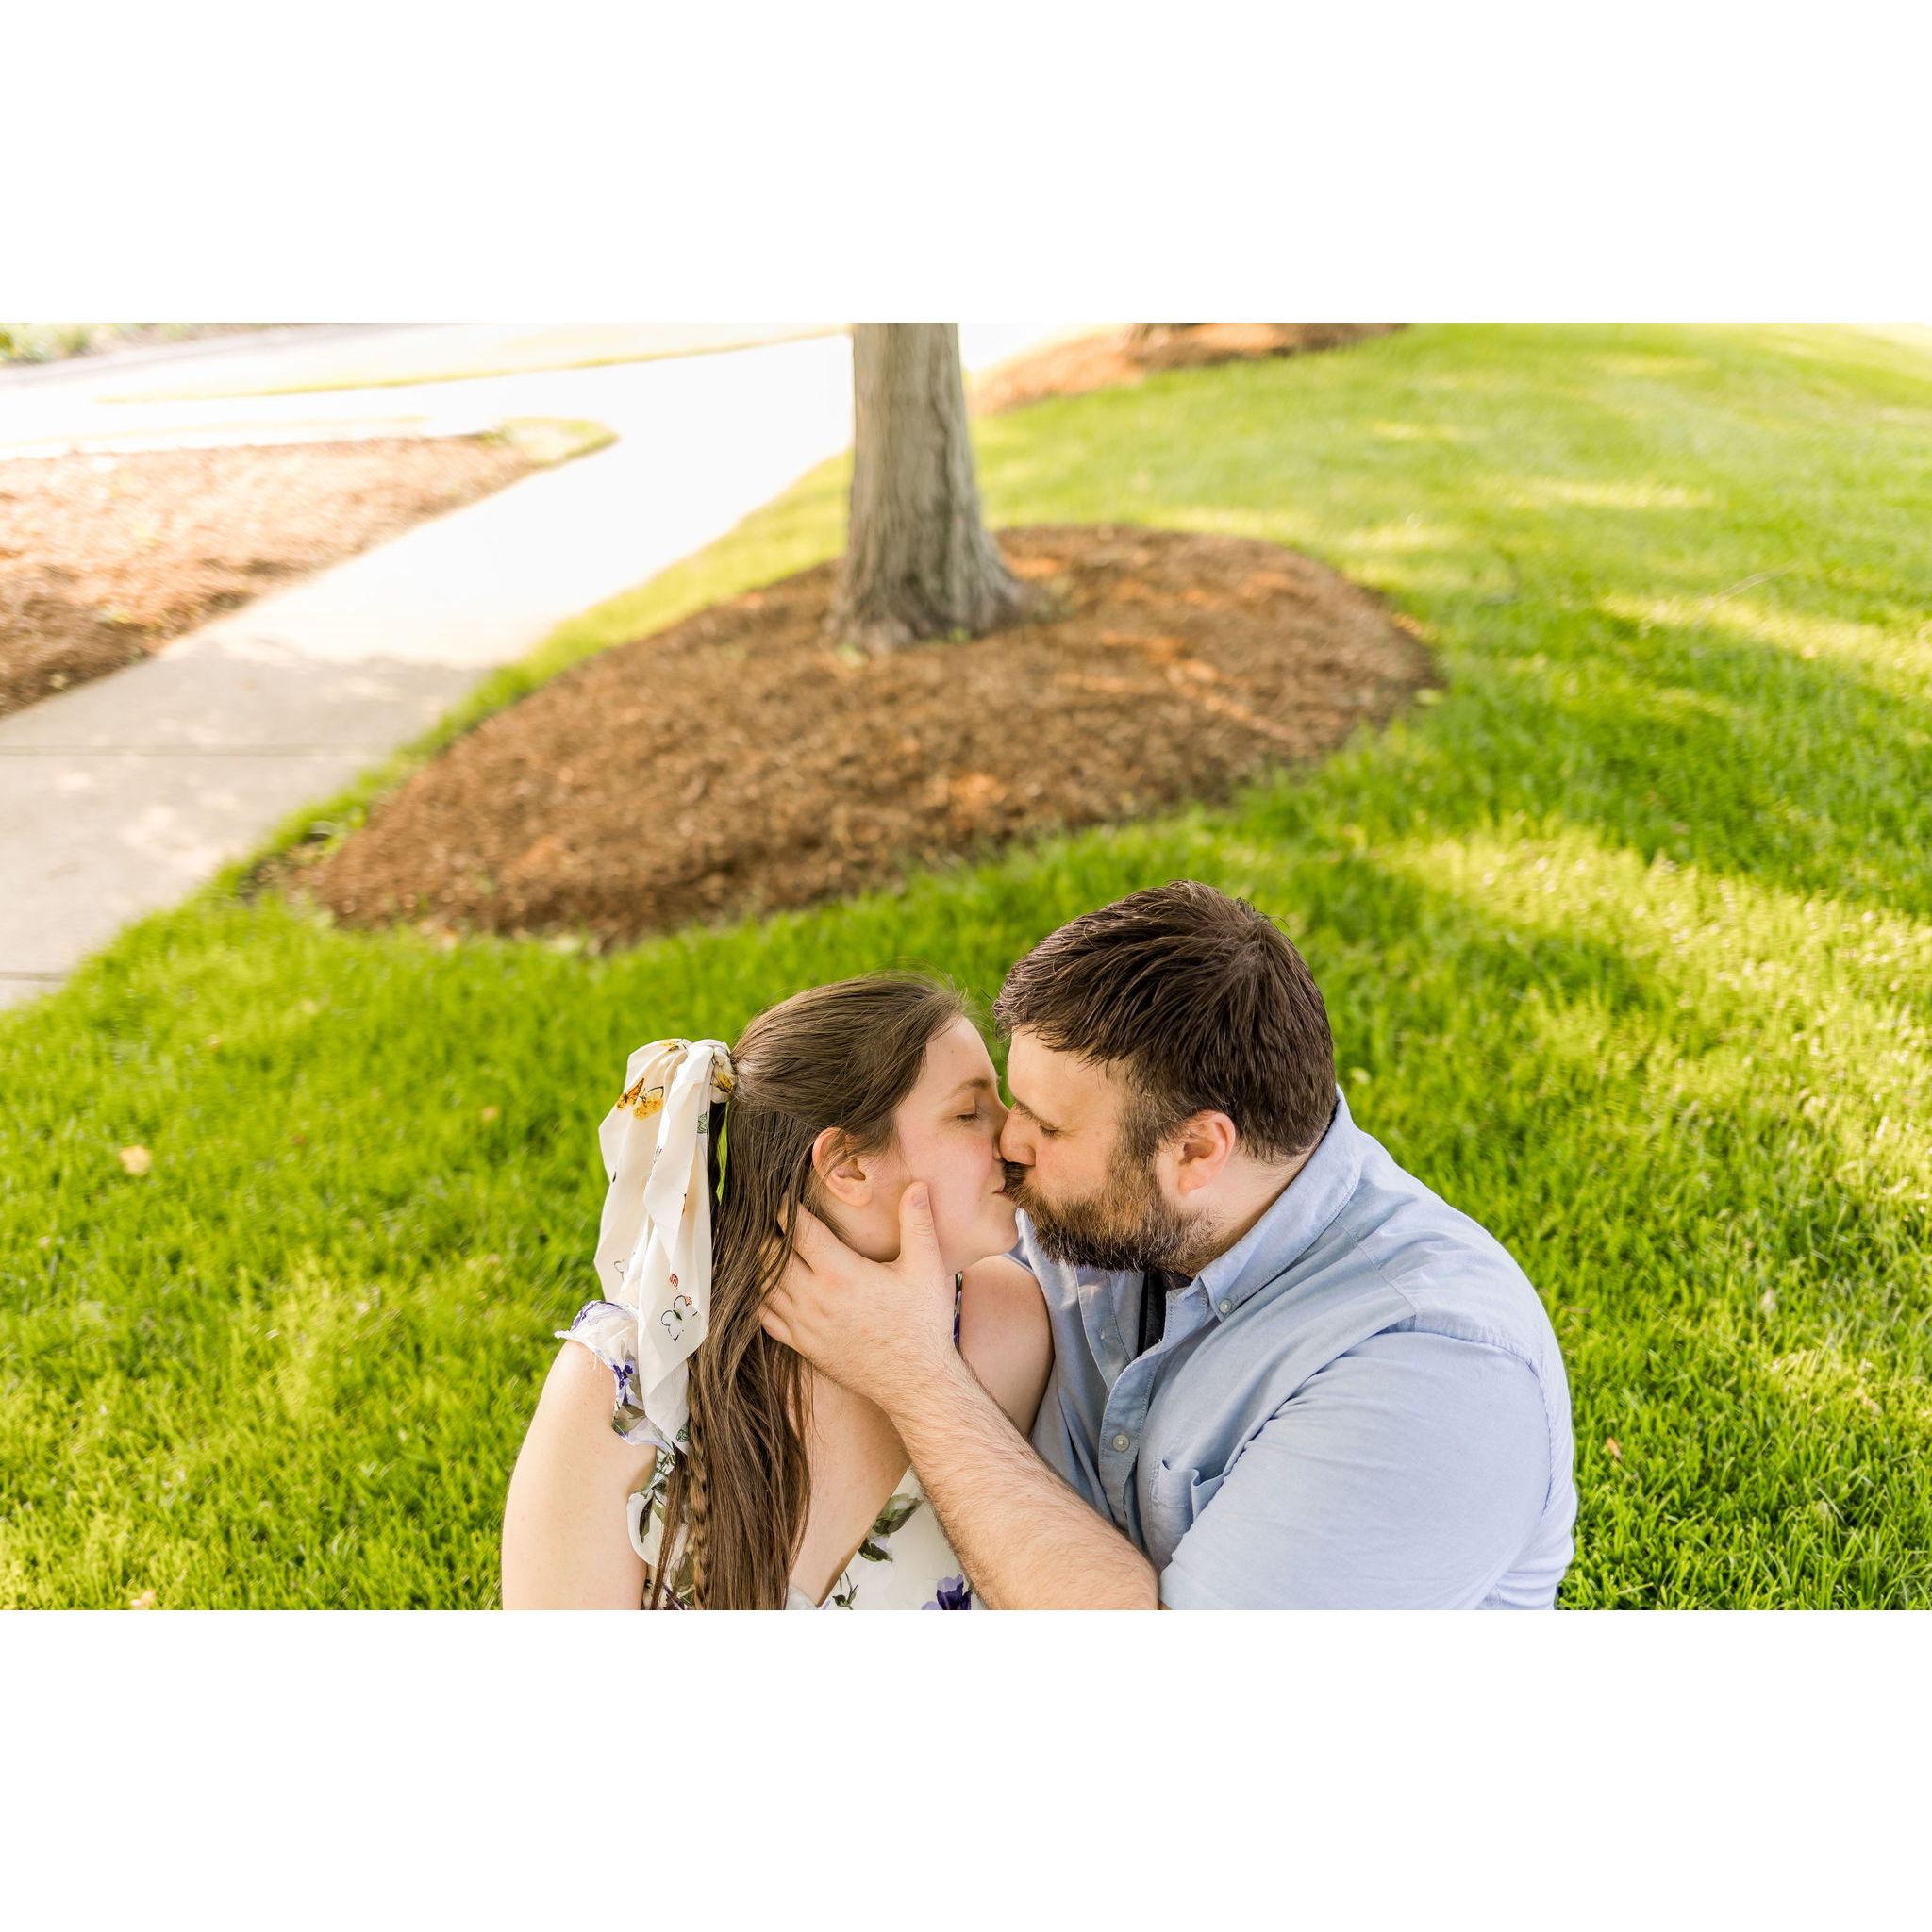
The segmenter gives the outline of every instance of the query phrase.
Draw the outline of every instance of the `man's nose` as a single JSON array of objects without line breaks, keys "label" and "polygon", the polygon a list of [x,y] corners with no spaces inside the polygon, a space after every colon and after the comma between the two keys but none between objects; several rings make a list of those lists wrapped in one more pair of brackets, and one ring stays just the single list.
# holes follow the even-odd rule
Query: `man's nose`
[{"label": "man's nose", "polygon": [[1009,1112],[1002,1125],[997,1143],[1002,1159],[1016,1165],[1032,1165],[1031,1151],[1019,1128],[1017,1116]]}]

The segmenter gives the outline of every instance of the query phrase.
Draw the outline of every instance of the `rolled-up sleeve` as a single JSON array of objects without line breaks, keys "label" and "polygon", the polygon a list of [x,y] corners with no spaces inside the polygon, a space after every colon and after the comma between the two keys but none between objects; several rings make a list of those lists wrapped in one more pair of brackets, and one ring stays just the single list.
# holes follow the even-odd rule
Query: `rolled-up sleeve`
[{"label": "rolled-up sleeve", "polygon": [[1309,1378],[1242,1449],[1178,1543],[1160,1579],[1160,1599],[1168,1608],[1473,1607],[1484,1600],[1534,1536],[1550,1493],[1552,1462],[1548,1420],[1537,1374],[1519,1356],[1483,1343],[1420,1330],[1391,1330],[1365,1341]]}]

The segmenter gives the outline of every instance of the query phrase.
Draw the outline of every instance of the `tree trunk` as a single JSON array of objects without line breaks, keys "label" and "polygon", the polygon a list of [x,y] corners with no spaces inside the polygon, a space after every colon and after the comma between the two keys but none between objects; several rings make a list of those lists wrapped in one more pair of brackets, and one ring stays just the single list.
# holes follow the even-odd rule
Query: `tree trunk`
[{"label": "tree trunk", "polygon": [[1008,570],[982,519],[967,423],[957,325],[856,325],[853,329],[856,418],[847,556],[828,629],[873,651],[887,651],[916,640],[984,632],[1021,618],[1033,600]]}]

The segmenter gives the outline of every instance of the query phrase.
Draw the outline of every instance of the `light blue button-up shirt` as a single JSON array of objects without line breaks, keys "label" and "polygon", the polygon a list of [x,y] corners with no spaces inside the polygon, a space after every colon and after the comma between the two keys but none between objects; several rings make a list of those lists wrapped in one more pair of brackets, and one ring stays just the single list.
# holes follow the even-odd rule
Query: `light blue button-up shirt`
[{"label": "light blue button-up shirt", "polygon": [[1356,1126],[1341,1095],[1330,1126],[1307,1162],[1245,1237],[1170,1298],[1162,1341],[1136,1359],[1141,1275],[1060,1265],[1043,1257],[1024,1213],[1015,1255],[1041,1281],[1052,1320],[1056,1365],[1031,1438],[1038,1452],[1072,1487],[1147,1554],[1158,1573],[1161,1602],[1171,1607],[1550,1607],[1571,1555],[1575,1501],[1568,1382],[1549,1319],[1524,1273],[1492,1237],[1396,1165],[1377,1141]]}]

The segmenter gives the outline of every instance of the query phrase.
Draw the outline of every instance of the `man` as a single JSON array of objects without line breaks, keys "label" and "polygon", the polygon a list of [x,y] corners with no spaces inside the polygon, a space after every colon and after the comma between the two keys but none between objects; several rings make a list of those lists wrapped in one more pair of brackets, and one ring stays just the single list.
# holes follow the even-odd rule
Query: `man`
[{"label": "man", "polygon": [[1013,1255],[1038,1277],[1051,1319],[1056,1364],[1028,1446],[951,1348],[952,1283],[940,1269],[922,1188],[907,1191],[897,1261],[868,1262],[808,1217],[765,1325],[890,1415],[978,1596],[991,1607],[1550,1607],[1569,1557],[1575,1504],[1567,1380],[1548,1317],[1524,1275],[1493,1238],[1407,1174],[1354,1123],[1337,1087],[1326,1008],[1302,958],[1273,924],[1247,905],[1197,883],[1176,881],[1082,916],[1045,939],[1010,971],[994,1009],[1011,1040],[1001,1149],[1022,1231]]}]

